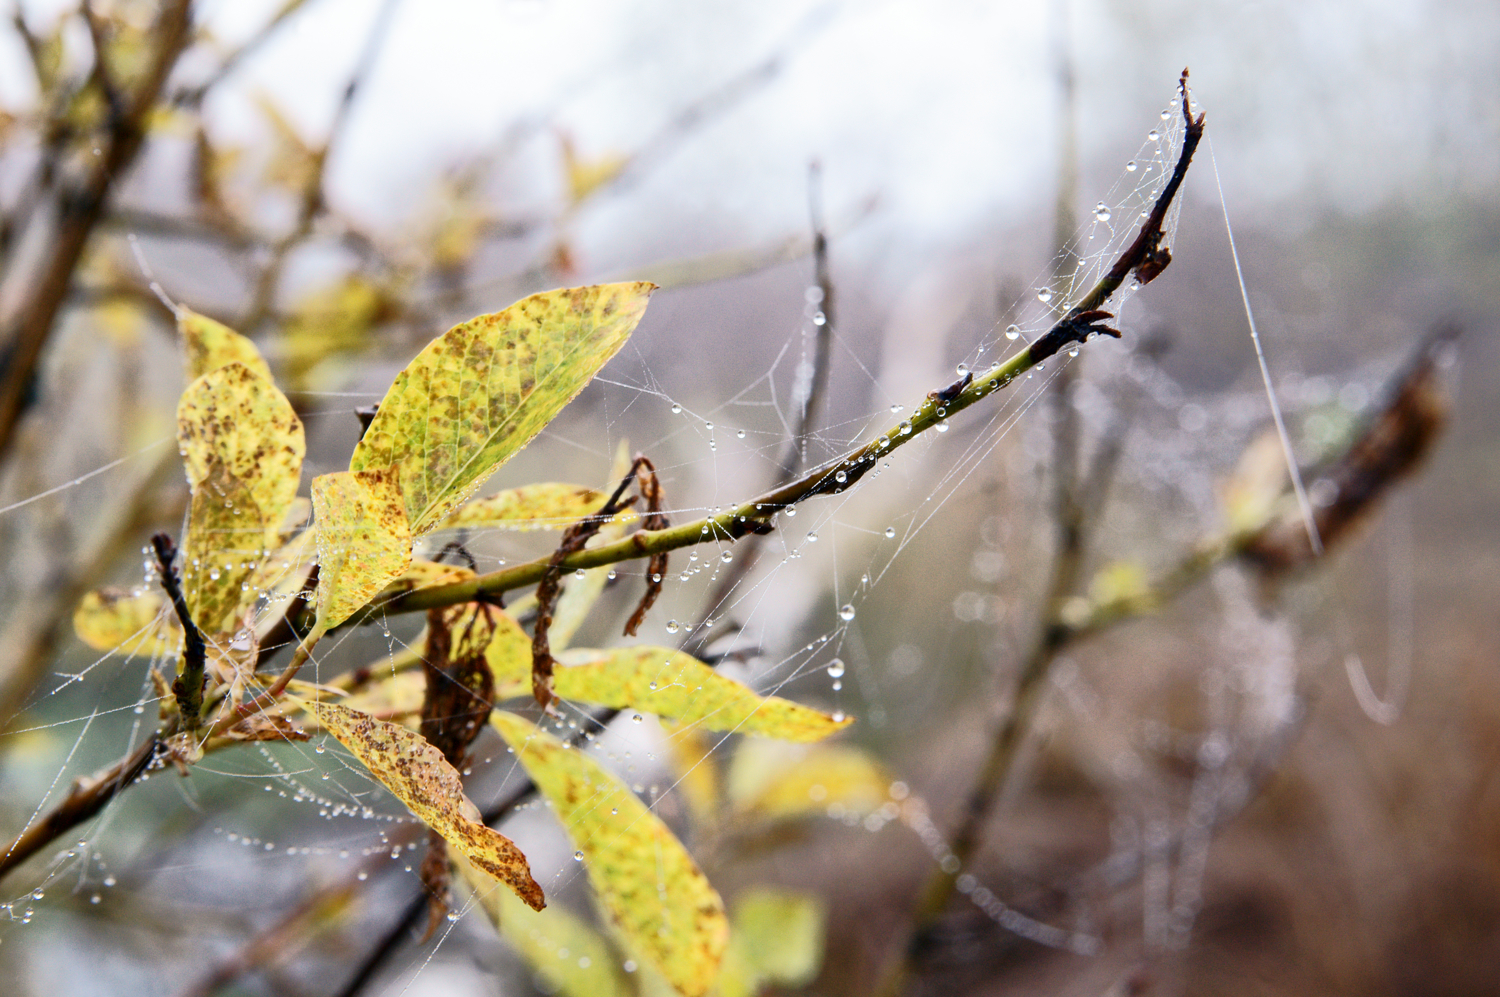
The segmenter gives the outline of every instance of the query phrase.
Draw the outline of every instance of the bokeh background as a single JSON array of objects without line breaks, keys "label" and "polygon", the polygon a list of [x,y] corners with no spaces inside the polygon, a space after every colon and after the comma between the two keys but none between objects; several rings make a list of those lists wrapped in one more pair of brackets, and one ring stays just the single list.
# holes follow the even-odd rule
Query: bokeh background
[{"label": "bokeh background", "polygon": [[[952,380],[956,363],[992,360],[1011,321],[1034,328],[1062,233],[1101,234],[1090,208],[1132,189],[1184,65],[1209,128],[1184,190],[1170,269],[1121,313],[1124,341],[1091,343],[1069,368],[1086,453],[1118,429],[1124,452],[1092,534],[1086,577],[1114,562],[1154,575],[1225,525],[1220,488],[1270,418],[1225,231],[1229,216],[1272,375],[1303,458],[1335,446],[1430,327],[1452,320],[1464,331],[1442,366],[1452,417],[1430,460],[1316,568],[1283,585],[1228,564],[1155,614],[1075,645],[1055,663],[1034,733],[968,872],[1012,908],[1103,940],[1088,957],[1034,943],[971,903],[953,905],[912,983],[923,992],[1464,995],[1500,987],[1500,472],[1494,312],[1500,295],[1500,7],[1465,2],[769,2],[747,5],[571,0],[316,1],[279,5],[204,1],[139,157],[116,183],[57,321],[1,475],[1,826],[8,838],[55,789],[119,755],[138,716],[145,664],[94,660],[66,622],[82,590],[141,581],[140,546],[154,529],[178,527],[185,490],[163,442],[181,383],[171,324],[148,284],[257,338],[307,421],[313,474],[339,466],[359,432],[351,408],[375,400],[413,352],[449,324],[547,287],[637,276],[663,284],[634,340],[561,420],[495,479],[603,481],[621,439],[652,455],[684,520],[768,486],[794,423],[796,379],[812,343],[810,200],[828,235],[835,341],[826,406],[808,456],[828,457]],[[887,474],[785,526],[717,619],[741,626],[745,677],[861,718],[848,738],[923,801],[937,830],[952,828],[1037,627],[1052,552],[1053,409],[1040,382],[1018,387],[1004,431],[977,410],[896,455]],[[36,860],[4,883],[0,969],[18,993],[186,993],[369,849],[370,830],[325,820],[278,779],[305,755],[247,754],[180,779],[161,775],[82,830],[81,860]],[[773,883],[813,891],[829,911],[825,954],[810,993],[866,992],[935,860],[909,825],[809,820],[687,836],[726,895]],[[85,21],[66,3],[16,5],[24,30],[0,28],[0,204],[8,220],[0,308],[10,320],[58,223],[36,183],[55,80],[86,76],[93,50]],[[399,868],[224,982],[222,993],[340,993],[411,892]],[[428,945],[405,936],[362,993],[531,993],[537,974],[475,917]],[[540,816],[529,814],[548,886],[586,910],[583,883]],[[150,40],[151,4],[95,5],[117,23],[122,73]],[[670,584],[652,625],[701,616],[708,585]],[[544,552],[546,543],[491,536],[475,542],[482,566]],[[385,653],[390,639],[371,628],[339,647],[350,665]],[[633,593],[611,593],[585,638],[608,640]],[[836,630],[843,688],[802,647]],[[63,139],[62,171],[89,168],[89,130]],[[663,791],[662,812],[684,820],[683,793]]]}]

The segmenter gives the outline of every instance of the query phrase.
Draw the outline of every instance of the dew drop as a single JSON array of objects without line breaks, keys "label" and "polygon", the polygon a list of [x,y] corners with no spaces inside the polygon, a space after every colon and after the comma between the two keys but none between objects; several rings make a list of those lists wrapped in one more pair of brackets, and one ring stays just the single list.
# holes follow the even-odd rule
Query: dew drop
[{"label": "dew drop", "polygon": [[813,317],[812,320],[813,324],[820,327],[825,325],[827,321],[825,313],[819,310]]},{"label": "dew drop", "polygon": [[1160,139],[1160,134],[1156,129],[1152,129],[1147,136],[1148,140],[1152,142],[1158,142]]},{"label": "dew drop", "polygon": [[1050,303],[1053,297],[1053,293],[1050,288],[1043,287],[1038,290],[1036,295],[1038,300],[1044,304]]},{"label": "dew drop", "polygon": [[1008,325],[1005,331],[1006,339],[1014,341],[1020,337],[1021,330],[1017,324],[1012,323]]},{"label": "dew drop", "polygon": [[970,369],[968,365],[964,363],[959,363],[956,368],[956,373],[961,377],[970,373]]},{"label": "dew drop", "polygon": [[711,432],[714,430],[714,423],[710,421],[705,423],[705,429]]},{"label": "dew drop", "polygon": [[796,509],[794,505],[787,505],[783,511],[786,516],[793,517],[796,515]]},{"label": "dew drop", "polygon": [[1102,200],[1096,204],[1093,212],[1096,219],[1102,222],[1106,222],[1110,219],[1111,215],[1109,207]]},{"label": "dew drop", "polygon": [[617,579],[618,575],[616,569],[610,568],[607,574],[607,578],[609,581],[613,581]]},{"label": "dew drop", "polygon": [[641,714],[637,713],[632,715],[631,721],[638,724],[643,722],[643,718]]},{"label": "dew drop", "polygon": [[585,569],[580,568],[575,571],[574,577],[578,579],[582,579],[586,578],[587,573]]},{"label": "dew drop", "polygon": [[827,673],[832,678],[841,678],[845,672],[845,668],[844,664],[840,658],[835,658],[827,665]]},{"label": "dew drop", "polygon": [[835,481],[838,483],[845,483],[847,480],[847,474],[843,471],[838,471],[835,475]]},{"label": "dew drop", "polygon": [[894,527],[887,527],[884,534],[887,539],[892,539],[896,536],[896,531]]},{"label": "dew drop", "polygon": [[1132,160],[1127,163],[1125,168],[1129,172],[1135,172],[1138,168],[1138,163],[1134,160]]},{"label": "dew drop", "polygon": [[682,406],[678,403],[674,402],[671,406],[671,410],[672,414],[679,414],[683,411]]},{"label": "dew drop", "polygon": [[897,404],[892,404],[889,409],[892,414],[899,414],[903,410],[904,406]]},{"label": "dew drop", "polygon": [[743,429],[739,429],[736,434],[738,439],[742,440],[746,438],[746,431]]},{"label": "dew drop", "polygon": [[936,424],[935,428],[937,432],[944,433],[948,431],[949,426],[948,421],[945,419]]},{"label": "dew drop", "polygon": [[680,629],[680,625],[678,621],[674,619],[669,619],[666,624],[665,627],[668,633],[676,634]]},{"label": "dew drop", "polygon": [[1080,351],[1079,347],[1075,346],[1068,351],[1069,358],[1075,358],[1079,356]]},{"label": "dew drop", "polygon": [[816,543],[819,539],[818,534],[814,531],[809,531],[806,535],[807,542],[812,543]]},{"label": "dew drop", "polygon": [[723,563],[729,563],[733,561],[733,553],[727,550],[720,554],[719,560]]},{"label": "dew drop", "polygon": [[908,435],[911,431],[911,422],[903,420],[899,427],[899,431],[901,435]]},{"label": "dew drop", "polygon": [[90,897],[90,903],[94,905],[100,904],[102,900],[102,896],[100,894],[96,893]]},{"label": "dew drop", "polygon": [[852,620],[856,616],[856,611],[852,604],[845,604],[839,611],[839,615],[840,619],[847,622]]}]

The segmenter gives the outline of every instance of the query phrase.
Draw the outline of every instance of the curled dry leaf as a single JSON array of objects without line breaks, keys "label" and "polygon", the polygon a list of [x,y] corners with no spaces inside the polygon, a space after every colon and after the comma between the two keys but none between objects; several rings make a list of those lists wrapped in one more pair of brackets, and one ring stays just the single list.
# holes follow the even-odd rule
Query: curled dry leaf
[{"label": "curled dry leaf", "polygon": [[641,319],[653,287],[648,281],[557,290],[530,296],[500,312],[464,322],[429,344],[396,378],[350,460],[350,471],[397,468],[410,531],[416,536],[436,527],[503,463],[540,431],[619,349]]},{"label": "curled dry leaf", "polygon": [[318,583],[318,617],[321,624],[330,628],[344,621],[407,569],[411,560],[411,540],[396,470],[389,467],[378,470],[324,474],[312,480],[312,489],[319,570]]},{"label": "curled dry leaf", "polygon": [[566,528],[577,520],[598,510],[608,498],[608,493],[578,485],[559,483],[538,483],[505,490],[466,502],[446,517],[436,528],[442,529],[465,528],[495,528],[521,531],[542,529],[553,530]]},{"label": "curled dry leaf", "polygon": [[232,740],[241,741],[307,741],[311,736],[285,717],[277,714],[261,712],[247,716],[225,731],[223,735]]},{"label": "curled dry leaf", "polygon": [[684,997],[697,997],[707,991],[716,979],[728,936],[728,924],[721,898],[668,827],[617,778],[585,753],[570,748],[517,715],[498,710],[490,717],[544,797],[549,801],[584,860],[589,877],[604,906],[633,949],[649,960]]},{"label": "curled dry leaf", "polygon": [[184,391],[177,408],[177,434],[192,494],[187,535],[183,550],[183,590],[194,622],[206,633],[237,630],[240,607],[258,594],[245,592],[245,583],[279,545],[282,523],[297,493],[305,447],[303,427],[287,399],[271,382],[240,362],[234,362],[199,377]]},{"label": "curled dry leaf", "polygon": [[459,774],[438,750],[417,733],[337,705],[311,701],[303,706],[311,714],[417,816],[478,868],[509,887],[532,908],[539,911],[546,905],[542,890],[532,877],[525,856],[508,838],[483,824],[474,805],[464,796]]},{"label": "curled dry leaf", "polygon": [[166,596],[158,589],[138,591],[116,588],[105,588],[85,594],[72,615],[75,633],[88,646],[98,651],[147,656],[170,656],[178,653],[182,645],[182,632],[174,614],[168,609]]},{"label": "curled dry leaf", "polygon": [[178,306],[176,314],[178,330],[183,343],[186,378],[190,381],[236,361],[269,382],[274,381],[269,367],[254,344],[248,339],[222,323],[202,315],[184,306]]}]

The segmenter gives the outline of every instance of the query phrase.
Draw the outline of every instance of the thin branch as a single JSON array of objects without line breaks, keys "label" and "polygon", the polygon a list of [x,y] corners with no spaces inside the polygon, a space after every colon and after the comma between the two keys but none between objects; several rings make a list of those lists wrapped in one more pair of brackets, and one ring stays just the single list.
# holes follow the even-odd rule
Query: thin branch
[{"label": "thin branch", "polygon": [[184,635],[184,644],[178,676],[173,685],[173,692],[177,702],[179,722],[189,731],[196,730],[200,723],[203,701],[207,647],[201,632],[192,619],[174,564],[178,551],[170,535],[166,533],[157,533],[152,538],[152,546],[155,554],[162,587],[166,592],[182,627]]},{"label": "thin branch", "polygon": [[119,793],[133,784],[158,756],[164,745],[159,735],[154,734],[124,758],[93,776],[77,780],[66,798],[43,818],[31,824],[11,842],[0,859],[0,878],[4,877],[30,857],[79,824],[98,814]]}]

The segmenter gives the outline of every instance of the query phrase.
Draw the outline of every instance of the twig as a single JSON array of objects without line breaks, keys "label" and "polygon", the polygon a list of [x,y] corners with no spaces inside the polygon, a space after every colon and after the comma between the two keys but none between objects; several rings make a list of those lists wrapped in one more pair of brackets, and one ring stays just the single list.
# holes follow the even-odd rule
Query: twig
[{"label": "twig", "polygon": [[[951,840],[952,871],[942,868],[932,871],[913,912],[911,929],[895,943],[892,963],[873,992],[880,997],[895,997],[905,987],[914,959],[955,892],[959,870],[967,866],[977,852],[985,824],[1012,769],[1025,732],[1030,729],[1045,689],[1045,678],[1057,653],[1077,635],[1064,619],[1063,607],[1076,587],[1082,564],[1083,532],[1082,510],[1074,485],[1076,474],[1076,423],[1071,411],[1065,411],[1055,434],[1057,547],[1046,595],[1041,629],[1021,665],[1011,710],[998,728]],[[1119,337],[1118,331],[1101,324],[1112,316],[1101,308],[1133,272],[1142,285],[1155,278],[1170,262],[1170,252],[1161,245],[1166,217],[1203,132],[1204,116],[1192,118],[1185,69],[1179,83],[1185,128],[1184,143],[1173,175],[1162,191],[1137,236],[1095,287],[1026,352],[1040,363],[1071,343],[1083,343],[1097,332]]]},{"label": "twig", "polygon": [[0,857],[0,879],[5,876],[31,856],[77,825],[99,813],[119,793],[133,784],[155,759],[164,746],[160,736],[154,733],[149,738],[127,756],[93,776],[76,780],[67,798],[40,820],[31,824],[13,840]]},{"label": "twig", "polygon": [[324,189],[326,166],[350,116],[356,96],[372,70],[389,30],[399,0],[384,0],[372,23],[359,58],[344,88],[324,142],[312,155],[312,167],[301,195],[297,219],[293,229],[273,245],[269,258],[256,283],[246,313],[238,323],[238,328],[247,334],[260,325],[271,309],[286,261],[291,251],[312,233],[315,220],[326,208]]},{"label": "twig", "polygon": [[188,731],[196,730],[200,724],[203,699],[207,647],[201,632],[192,619],[174,564],[178,550],[169,534],[157,533],[151,539],[159,571],[161,584],[168,596],[181,624],[184,635],[184,647],[178,676],[173,685],[173,692],[177,702],[179,721]]}]

